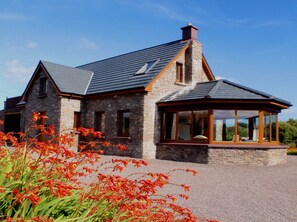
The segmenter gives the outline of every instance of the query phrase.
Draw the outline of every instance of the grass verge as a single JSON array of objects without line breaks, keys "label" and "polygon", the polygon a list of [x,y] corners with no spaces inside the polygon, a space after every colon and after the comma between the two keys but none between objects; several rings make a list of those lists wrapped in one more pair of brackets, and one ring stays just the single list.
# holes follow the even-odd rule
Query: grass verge
[{"label": "grass verge", "polygon": [[297,155],[297,148],[288,148],[287,153],[289,155]]}]

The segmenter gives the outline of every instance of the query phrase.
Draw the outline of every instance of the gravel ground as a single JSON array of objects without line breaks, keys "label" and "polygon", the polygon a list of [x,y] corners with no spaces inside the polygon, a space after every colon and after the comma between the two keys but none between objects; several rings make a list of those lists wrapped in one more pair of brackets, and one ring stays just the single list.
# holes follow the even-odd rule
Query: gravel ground
[{"label": "gravel ground", "polygon": [[[193,210],[194,213],[203,218],[216,219],[227,222],[288,222],[297,222],[297,156],[288,156],[288,163],[276,166],[234,166],[187,163],[159,160],[149,160],[149,166],[136,170],[139,171],[166,172],[175,168],[189,168],[199,171],[198,175],[194,177],[189,174],[179,173],[175,174],[172,178],[173,182],[180,183],[184,183],[192,187],[189,193],[190,200],[186,201],[181,201],[178,203]],[[179,192],[178,188],[171,187],[167,192]],[[115,157],[109,156],[102,156],[103,160],[109,160]],[[128,174],[132,172],[128,169],[126,172]]]}]

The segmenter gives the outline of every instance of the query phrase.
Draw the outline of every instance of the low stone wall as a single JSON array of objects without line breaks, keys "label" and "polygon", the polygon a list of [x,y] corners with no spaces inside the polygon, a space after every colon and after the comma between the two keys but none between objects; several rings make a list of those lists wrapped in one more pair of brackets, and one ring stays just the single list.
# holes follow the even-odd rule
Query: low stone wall
[{"label": "low stone wall", "polygon": [[287,155],[287,146],[273,146],[247,145],[249,146],[241,145],[229,145],[207,144],[203,145],[199,144],[158,144],[156,158],[159,159],[187,162],[206,163],[212,164],[237,165],[268,165],[268,166],[286,163]]}]

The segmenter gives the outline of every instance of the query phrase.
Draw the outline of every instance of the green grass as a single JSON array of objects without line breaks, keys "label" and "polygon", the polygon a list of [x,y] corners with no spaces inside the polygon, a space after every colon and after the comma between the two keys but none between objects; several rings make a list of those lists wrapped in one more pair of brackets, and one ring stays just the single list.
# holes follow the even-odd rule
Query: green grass
[{"label": "green grass", "polygon": [[288,148],[287,153],[289,155],[297,155],[297,148]]}]

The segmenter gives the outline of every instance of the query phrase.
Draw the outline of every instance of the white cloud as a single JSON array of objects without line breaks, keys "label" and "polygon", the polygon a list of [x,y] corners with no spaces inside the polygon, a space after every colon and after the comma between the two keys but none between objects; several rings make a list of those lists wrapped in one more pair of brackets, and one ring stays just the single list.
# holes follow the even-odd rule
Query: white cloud
[{"label": "white cloud", "polygon": [[217,81],[218,80],[223,79],[227,79],[221,76],[216,76]]},{"label": "white cloud", "polygon": [[[167,18],[172,19],[177,21],[181,21],[187,23],[201,24],[205,24],[207,23],[201,20],[198,20],[188,15],[191,13],[189,13],[187,14],[174,11],[174,10],[166,6],[159,4],[153,4],[153,2],[150,6],[153,10],[159,14],[159,15],[167,17]],[[205,12],[197,8],[195,10],[196,14],[204,14],[205,16]],[[205,17],[204,15],[203,17]]]},{"label": "white cloud", "polygon": [[38,43],[33,41],[29,41],[26,45],[26,48],[30,48],[29,49],[33,48],[37,48],[38,47]]},{"label": "white cloud", "polygon": [[96,43],[88,39],[84,38],[82,38],[79,43],[79,45],[81,48],[90,49],[97,49],[98,47]]},{"label": "white cloud", "polygon": [[13,60],[5,62],[5,77],[9,80],[14,81],[20,83],[27,83],[33,72],[35,68],[36,67],[25,66],[21,64],[18,60]]},{"label": "white cloud", "polygon": [[25,16],[16,14],[10,13],[0,13],[0,20],[24,20],[29,19]]},{"label": "white cloud", "polygon": [[296,119],[297,119],[297,108],[293,107],[288,108],[290,109],[286,109],[282,110],[281,114],[279,114],[279,120],[284,121],[286,121],[291,118]]},{"label": "white cloud", "polygon": [[218,80],[223,79],[228,80],[235,83],[239,83],[236,79],[230,78],[226,78],[222,76],[215,76],[216,80]]},{"label": "white cloud", "polygon": [[291,24],[291,22],[287,20],[274,20],[262,19],[258,17],[253,17],[236,19],[232,18],[225,17],[221,17],[215,19],[216,22],[230,27],[242,27],[261,28],[270,28],[287,26]]},{"label": "white cloud", "polygon": [[284,114],[293,114],[297,115],[297,108],[293,107],[288,108],[290,109],[286,109],[281,112]]}]

